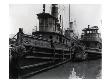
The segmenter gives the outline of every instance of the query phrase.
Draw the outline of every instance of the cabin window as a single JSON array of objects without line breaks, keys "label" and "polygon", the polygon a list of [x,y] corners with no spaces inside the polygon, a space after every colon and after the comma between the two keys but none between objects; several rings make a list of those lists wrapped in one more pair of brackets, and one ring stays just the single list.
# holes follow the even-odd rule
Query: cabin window
[{"label": "cabin window", "polygon": [[62,37],[59,37],[59,42],[62,42]]},{"label": "cabin window", "polygon": [[58,41],[58,36],[56,38]]},{"label": "cabin window", "polygon": [[58,42],[58,36],[56,36],[56,42]]},{"label": "cabin window", "polygon": [[55,32],[56,30],[56,25],[55,27]]},{"label": "cabin window", "polygon": [[50,39],[53,39],[52,35],[51,37],[50,35]]},{"label": "cabin window", "polygon": [[93,33],[93,31],[90,32]]},{"label": "cabin window", "polygon": [[66,39],[66,43],[67,45],[67,41]]},{"label": "cabin window", "polygon": [[40,39],[42,39],[42,35],[40,33],[39,38]]},{"label": "cabin window", "polygon": [[65,43],[65,39],[63,39],[63,43]]}]

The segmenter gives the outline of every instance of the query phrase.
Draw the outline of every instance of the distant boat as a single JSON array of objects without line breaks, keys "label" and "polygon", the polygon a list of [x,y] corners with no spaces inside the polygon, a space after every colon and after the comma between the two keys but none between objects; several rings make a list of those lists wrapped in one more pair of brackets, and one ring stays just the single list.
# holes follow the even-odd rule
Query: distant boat
[{"label": "distant boat", "polygon": [[89,25],[88,24],[88,28],[85,28],[82,30],[83,32],[81,36],[81,40],[80,40],[82,44],[83,42],[83,46],[85,47],[85,53],[89,54],[87,55],[89,60],[90,59],[101,58],[102,56],[102,45],[101,34],[99,33],[98,32],[99,29],[98,26],[89,27],[91,26]]}]

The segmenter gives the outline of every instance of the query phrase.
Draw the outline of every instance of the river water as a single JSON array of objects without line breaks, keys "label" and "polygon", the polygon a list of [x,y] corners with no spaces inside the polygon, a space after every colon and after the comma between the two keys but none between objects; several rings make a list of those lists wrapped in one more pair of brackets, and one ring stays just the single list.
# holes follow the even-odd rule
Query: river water
[{"label": "river water", "polygon": [[69,62],[64,64],[52,69],[41,73],[33,76],[28,79],[101,79],[102,77],[102,66],[101,59],[98,60],[94,60],[81,62],[76,62],[72,63],[74,62]]}]

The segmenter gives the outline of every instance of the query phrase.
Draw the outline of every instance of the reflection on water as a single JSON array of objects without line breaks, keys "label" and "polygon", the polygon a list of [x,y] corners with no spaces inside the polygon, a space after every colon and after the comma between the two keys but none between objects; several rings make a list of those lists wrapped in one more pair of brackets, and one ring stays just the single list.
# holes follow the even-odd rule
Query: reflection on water
[{"label": "reflection on water", "polygon": [[69,62],[53,69],[47,71],[36,75],[29,78],[32,79],[97,79],[101,78],[101,68],[102,64],[101,66],[101,60],[92,60],[94,61],[89,61],[85,62],[87,61],[74,63],[73,62]]},{"label": "reflection on water", "polygon": [[71,73],[69,78],[72,79],[72,78],[76,78],[89,79],[101,78],[101,60],[97,60],[95,61],[91,61],[79,63],[75,63],[73,66],[73,68],[72,73]]}]

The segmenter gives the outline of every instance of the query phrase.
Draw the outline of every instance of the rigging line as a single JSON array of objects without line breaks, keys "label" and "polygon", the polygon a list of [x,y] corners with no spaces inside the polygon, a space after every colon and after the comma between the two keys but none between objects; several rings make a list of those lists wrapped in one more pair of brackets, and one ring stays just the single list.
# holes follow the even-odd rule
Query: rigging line
[{"label": "rigging line", "polygon": [[14,35],[12,39],[14,39],[14,37],[18,34]]}]

